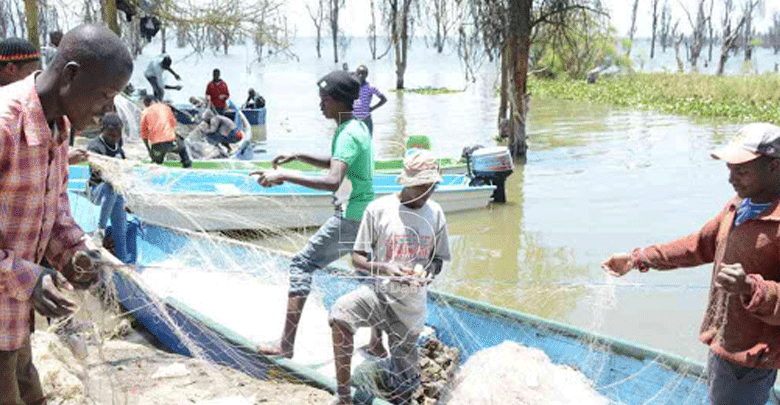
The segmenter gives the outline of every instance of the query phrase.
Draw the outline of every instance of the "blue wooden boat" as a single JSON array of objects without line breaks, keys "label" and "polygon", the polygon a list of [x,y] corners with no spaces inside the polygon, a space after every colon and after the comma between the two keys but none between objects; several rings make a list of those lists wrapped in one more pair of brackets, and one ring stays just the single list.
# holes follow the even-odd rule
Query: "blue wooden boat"
[{"label": "blue wooden boat", "polygon": [[[292,184],[266,188],[259,186],[248,170],[212,170],[168,169],[157,172],[154,165],[136,168],[135,178],[150,185],[144,190],[145,198],[128,199],[129,208],[146,222],[172,228],[209,231],[247,229],[269,229],[315,227],[322,224],[333,215],[333,193],[315,190]],[[469,186],[470,179],[463,175],[443,175],[444,182],[438,186],[433,197],[447,213],[488,207],[495,185]],[[400,191],[401,186],[395,182],[396,175],[378,174],[374,178],[374,188],[378,196]],[[89,177],[88,166],[71,166],[69,186],[71,190],[84,190]],[[346,197],[350,192],[346,188],[340,194]]]},{"label": "blue wooden boat", "polygon": [[[463,362],[478,351],[509,340],[543,350],[554,363],[568,365],[581,372],[592,381],[595,389],[615,404],[638,405],[642,404],[697,405],[705,403],[707,383],[702,365],[682,358],[625,341],[589,332],[569,325],[443,293],[429,291],[427,325],[434,329],[437,337],[446,345],[460,348]],[[173,231],[162,227],[144,225],[137,238],[138,268],[131,271],[119,271],[114,275],[121,304],[172,351],[185,355],[197,352],[215,362],[233,367],[258,378],[279,377],[292,378],[334,392],[336,381],[318,372],[316,367],[293,360],[262,357],[254,353],[255,344],[245,337],[224,326],[220,319],[211,319],[192,308],[192,302],[183,302],[173,298],[156,296],[138,281],[145,272],[160,271],[159,264],[185,250],[207,248],[215,267],[230,260],[239,263],[255,263],[258,247],[227,239],[206,239],[194,233]],[[343,276],[344,268],[332,268],[329,273],[317,272],[314,281],[314,290],[322,292],[324,305],[329,306],[340,296],[356,287],[356,282]],[[88,232],[94,225],[99,210],[79,195],[70,194],[73,216]],[[770,404],[777,404],[778,391],[775,387]],[[286,268],[286,257],[279,255],[280,267]],[[380,399],[373,399],[373,404],[387,404]]]},{"label": "blue wooden boat", "polygon": [[[202,113],[203,113],[203,109],[197,108],[190,104],[177,104],[173,106],[176,119],[180,124],[189,125],[197,124]],[[265,124],[266,111],[264,107],[259,109],[240,109],[241,113],[245,116],[251,126],[261,126]],[[236,109],[230,109],[224,113],[229,118],[235,120],[236,118]]]}]

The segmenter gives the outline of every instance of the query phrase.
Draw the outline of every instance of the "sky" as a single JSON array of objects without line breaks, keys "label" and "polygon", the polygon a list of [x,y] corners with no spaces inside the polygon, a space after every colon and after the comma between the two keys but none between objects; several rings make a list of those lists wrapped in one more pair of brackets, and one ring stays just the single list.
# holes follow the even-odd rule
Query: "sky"
[{"label": "sky", "polygon": [[[349,34],[361,36],[365,35],[369,22],[369,15],[370,4],[368,0],[346,0],[346,8],[341,16],[340,23]],[[306,4],[313,4],[318,0],[286,0],[287,15],[291,23],[297,27],[297,36],[311,36],[315,34],[314,28],[306,9]],[[602,0],[602,4],[609,10],[612,22],[620,36],[627,36],[630,28],[632,0]],[[667,0],[672,10],[673,19],[680,19],[679,27],[686,33],[690,33],[691,29],[683,8],[687,8],[691,15],[695,19],[698,0]],[[649,37],[652,31],[651,24],[652,0],[640,0],[637,15],[637,37]],[[763,0],[765,4],[763,12],[755,18],[757,30],[763,31],[770,25],[773,13],[780,13],[780,0]],[[715,0],[713,16],[716,22],[722,20],[722,4],[724,0]],[[736,4],[740,5],[746,0],[734,0]],[[659,13],[662,5],[665,0],[660,0]],[[377,4],[383,0],[374,0]]]}]

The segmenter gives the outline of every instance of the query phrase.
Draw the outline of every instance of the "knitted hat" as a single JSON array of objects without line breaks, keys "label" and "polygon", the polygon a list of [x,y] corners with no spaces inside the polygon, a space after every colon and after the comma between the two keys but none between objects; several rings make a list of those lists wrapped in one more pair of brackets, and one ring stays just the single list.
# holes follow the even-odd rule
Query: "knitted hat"
[{"label": "knitted hat", "polygon": [[40,59],[40,51],[33,46],[28,40],[12,37],[1,40],[0,43],[0,64],[5,64],[13,62],[19,63],[22,62],[36,61]]},{"label": "knitted hat", "polygon": [[347,103],[351,106],[355,99],[359,98],[360,84],[352,73],[344,71],[333,71],[320,79],[317,84],[321,90],[334,99]]}]

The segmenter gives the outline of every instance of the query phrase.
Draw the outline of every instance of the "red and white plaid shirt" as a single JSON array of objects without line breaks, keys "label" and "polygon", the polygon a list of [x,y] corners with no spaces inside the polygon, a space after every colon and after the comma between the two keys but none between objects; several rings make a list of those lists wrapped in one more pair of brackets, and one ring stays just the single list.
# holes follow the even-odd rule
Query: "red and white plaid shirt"
[{"label": "red and white plaid shirt", "polygon": [[57,121],[53,131],[46,120],[34,81],[35,73],[23,80],[0,88],[0,351],[17,350],[30,332],[31,293],[42,269],[38,264],[45,257],[53,267],[60,269],[70,260],[74,252],[85,248],[82,240],[83,232],[71,217],[67,190],[68,172],[67,159],[69,123],[65,117]]}]

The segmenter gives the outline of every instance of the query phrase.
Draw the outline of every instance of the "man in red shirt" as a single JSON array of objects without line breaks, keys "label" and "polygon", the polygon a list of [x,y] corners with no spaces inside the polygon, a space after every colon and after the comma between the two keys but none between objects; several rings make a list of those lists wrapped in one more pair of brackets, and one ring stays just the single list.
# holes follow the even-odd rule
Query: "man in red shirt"
[{"label": "man in red shirt", "polygon": [[213,69],[213,80],[207,85],[206,94],[210,104],[213,105],[217,113],[224,115],[226,107],[226,101],[229,97],[229,92],[228,87],[225,81],[221,80],[220,75],[220,69]]}]

